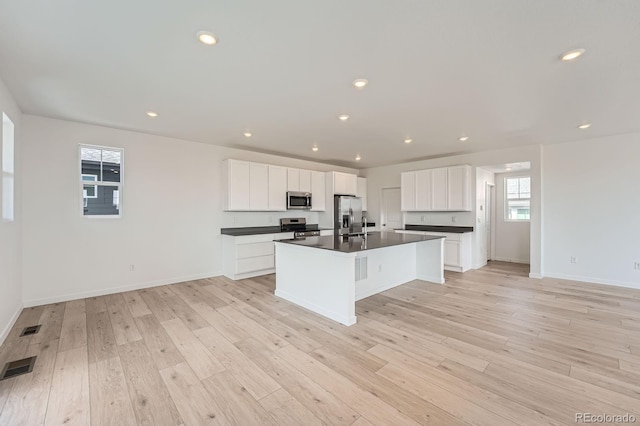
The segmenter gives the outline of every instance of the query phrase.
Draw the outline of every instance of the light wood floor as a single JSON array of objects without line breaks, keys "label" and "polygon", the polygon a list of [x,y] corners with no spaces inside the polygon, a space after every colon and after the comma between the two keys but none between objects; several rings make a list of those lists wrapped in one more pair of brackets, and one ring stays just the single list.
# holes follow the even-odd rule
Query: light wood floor
[{"label": "light wood floor", "polygon": [[[198,425],[202,424],[275,425],[372,425],[432,424],[436,425],[575,424],[575,413],[614,414],[634,413],[640,424],[640,291],[550,279],[531,280],[524,266],[492,261],[489,267],[461,274],[447,272],[444,286],[415,281],[357,303],[358,324],[347,328],[274,297],[274,275],[236,282],[221,277],[25,309],[0,352],[0,367],[8,360],[38,355],[33,373],[0,382],[0,425]],[[40,334],[29,337],[17,337],[23,326],[42,323]]]}]

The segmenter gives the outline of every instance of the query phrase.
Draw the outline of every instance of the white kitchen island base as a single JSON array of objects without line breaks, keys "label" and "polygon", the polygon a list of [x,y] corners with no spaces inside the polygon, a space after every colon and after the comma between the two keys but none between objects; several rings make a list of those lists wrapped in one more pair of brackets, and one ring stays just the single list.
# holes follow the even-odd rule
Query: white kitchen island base
[{"label": "white kitchen island base", "polygon": [[[276,286],[275,295],[343,324],[352,325],[356,323],[355,306],[356,301],[416,279],[442,284],[444,283],[443,263],[443,238],[405,242],[389,245],[388,237],[376,237],[386,243],[379,248],[366,248],[377,245],[373,235],[363,244],[360,238],[345,242],[337,237],[313,237],[301,244],[293,241],[284,242],[276,242]],[[336,249],[326,249],[327,245],[337,247]],[[327,244],[330,240],[336,244]]]}]

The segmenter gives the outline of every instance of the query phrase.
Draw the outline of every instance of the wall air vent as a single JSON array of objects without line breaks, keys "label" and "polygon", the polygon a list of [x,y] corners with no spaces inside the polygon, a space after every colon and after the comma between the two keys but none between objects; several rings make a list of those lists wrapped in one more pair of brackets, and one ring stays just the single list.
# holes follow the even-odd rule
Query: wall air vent
[{"label": "wall air vent", "polygon": [[20,337],[32,335],[38,333],[41,327],[40,323],[39,325],[32,326],[26,327],[23,329],[20,335]]},{"label": "wall air vent", "polygon": [[35,356],[15,361],[9,362],[5,365],[0,376],[0,381],[14,377],[32,372],[37,357]]},{"label": "wall air vent", "polygon": [[367,279],[368,276],[367,269],[368,271],[367,264],[368,266],[367,257],[357,257],[355,260],[355,281],[359,281]]}]

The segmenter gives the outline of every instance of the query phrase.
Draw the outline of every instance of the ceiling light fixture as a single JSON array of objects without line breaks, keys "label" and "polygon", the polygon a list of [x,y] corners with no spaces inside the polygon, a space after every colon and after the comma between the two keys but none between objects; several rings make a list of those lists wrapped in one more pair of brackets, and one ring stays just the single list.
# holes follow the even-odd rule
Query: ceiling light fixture
[{"label": "ceiling light fixture", "polygon": [[248,138],[250,138],[252,135],[252,133],[247,131],[248,132],[244,132],[243,135]]},{"label": "ceiling light fixture", "polygon": [[564,61],[571,61],[581,56],[585,53],[585,49],[581,48],[573,50],[572,50],[565,53],[561,56],[561,60]]},{"label": "ceiling light fixture", "polygon": [[365,87],[368,83],[368,80],[364,79],[357,79],[353,81],[353,84],[356,88],[361,89]]},{"label": "ceiling light fixture", "polygon": [[312,148],[312,151],[317,152],[319,149],[315,144]]},{"label": "ceiling light fixture", "polygon": [[355,158],[356,161],[360,161],[361,159],[361,157],[358,153]]},{"label": "ceiling light fixture", "polygon": [[510,167],[506,167],[505,169],[506,171],[510,171],[513,169]]},{"label": "ceiling light fixture", "polygon": [[202,43],[208,45],[215,45],[217,42],[217,40],[213,34],[209,32],[205,31],[201,31],[197,33],[198,40]]},{"label": "ceiling light fixture", "polygon": [[582,130],[587,129],[590,127],[591,127],[591,123],[584,123],[577,126],[577,128]]},{"label": "ceiling light fixture", "polygon": [[339,120],[344,121],[348,120],[349,119],[349,115],[343,114],[338,116]]},{"label": "ceiling light fixture", "polygon": [[158,113],[157,113],[153,111],[148,111],[147,110],[146,115],[152,118],[154,118],[158,117]]},{"label": "ceiling light fixture", "polygon": [[406,138],[405,140],[404,138],[404,143],[407,144],[413,143],[411,142],[414,141],[410,138]]},{"label": "ceiling light fixture", "polygon": [[460,138],[459,136],[459,141],[463,142],[468,140],[470,138],[467,136],[461,136]]}]

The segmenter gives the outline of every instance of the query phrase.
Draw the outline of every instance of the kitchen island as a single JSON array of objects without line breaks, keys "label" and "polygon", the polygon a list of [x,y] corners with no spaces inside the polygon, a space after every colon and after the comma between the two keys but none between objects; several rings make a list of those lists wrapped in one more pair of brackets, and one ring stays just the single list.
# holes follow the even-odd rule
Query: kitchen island
[{"label": "kitchen island", "polygon": [[443,259],[444,237],[402,234],[390,232],[374,232],[365,237],[320,236],[296,240],[276,241],[276,286],[275,295],[345,325],[356,324],[355,307],[356,301],[416,279],[444,284]]}]

